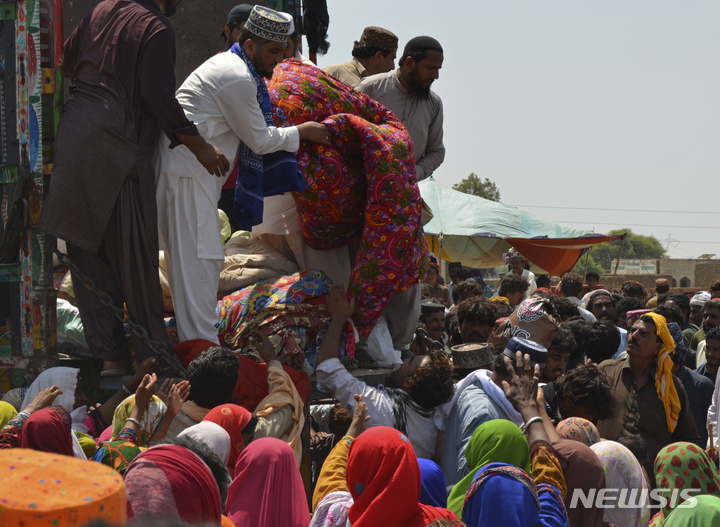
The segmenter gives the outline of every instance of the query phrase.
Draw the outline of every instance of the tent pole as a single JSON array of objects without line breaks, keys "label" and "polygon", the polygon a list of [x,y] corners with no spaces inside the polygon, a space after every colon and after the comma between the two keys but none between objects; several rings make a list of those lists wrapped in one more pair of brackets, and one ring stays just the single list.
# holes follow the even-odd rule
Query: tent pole
[{"label": "tent pole", "polygon": [[620,261],[622,255],[627,234],[623,234],[623,239],[614,272],[611,287],[611,292],[614,287],[614,285],[619,265]]},{"label": "tent pole", "polygon": [[588,246],[587,253],[585,267],[584,271],[584,275],[582,278],[584,281],[587,275],[587,271],[590,253],[590,249]]}]

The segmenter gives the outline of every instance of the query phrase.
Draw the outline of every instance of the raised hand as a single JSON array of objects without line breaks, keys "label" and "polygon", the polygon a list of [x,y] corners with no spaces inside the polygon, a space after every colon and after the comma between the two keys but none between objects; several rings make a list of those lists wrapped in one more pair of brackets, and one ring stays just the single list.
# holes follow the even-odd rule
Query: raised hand
[{"label": "raised hand", "polygon": [[539,364],[535,364],[534,373],[530,363],[530,358],[527,354],[523,357],[521,352],[517,352],[516,359],[516,368],[514,368],[511,360],[507,357],[503,358],[510,377],[510,384],[506,381],[502,382],[504,392],[507,398],[515,408],[519,412],[525,417],[525,412],[533,411],[534,415],[538,414],[537,405],[538,381],[540,373]]},{"label": "raised hand", "polygon": [[189,395],[191,387],[189,381],[185,380],[177,384],[173,384],[169,391],[168,397],[166,402],[167,408],[167,412],[174,417],[178,414]]},{"label": "raised hand", "polygon": [[328,294],[326,302],[328,311],[332,319],[343,321],[352,316],[355,310],[355,302],[354,298],[351,302],[348,301],[345,289],[343,285],[332,285]]},{"label": "raised hand", "polygon": [[157,386],[157,377],[155,373],[151,374],[145,375],[135,393],[135,406],[139,409],[144,411],[147,407],[152,398]]},{"label": "raised hand", "polygon": [[164,381],[160,388],[157,390],[156,394],[167,406],[170,391],[173,386],[175,382],[175,379],[168,379],[170,378],[164,380]]},{"label": "raised hand", "polygon": [[249,340],[251,344],[266,363],[276,359],[276,353],[274,347],[267,336],[259,330],[255,330],[250,334]]},{"label": "raised hand", "polygon": [[25,411],[32,413],[38,410],[51,406],[56,398],[63,393],[60,388],[56,386],[53,386],[38,393],[34,400],[26,406]]}]

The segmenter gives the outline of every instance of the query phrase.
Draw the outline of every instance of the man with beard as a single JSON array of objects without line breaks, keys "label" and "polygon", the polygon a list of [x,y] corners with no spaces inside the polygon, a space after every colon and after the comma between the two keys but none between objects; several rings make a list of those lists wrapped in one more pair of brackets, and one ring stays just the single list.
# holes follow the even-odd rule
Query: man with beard
[{"label": "man with beard", "polygon": [[447,343],[444,337],[445,327],[444,323],[445,319],[445,306],[441,303],[433,299],[426,300],[421,303],[421,312],[419,321],[424,325],[428,333],[432,339],[445,345]]},{"label": "man with beard", "polygon": [[696,333],[691,342],[698,340],[696,359],[696,366],[698,367],[706,363],[706,354],[705,350],[706,346],[705,340],[706,336],[706,332],[713,328],[720,327],[720,299],[714,299],[706,302],[703,308],[702,328]]},{"label": "man with beard", "polygon": [[443,162],[445,155],[445,148],[443,144],[443,112],[442,101],[430,88],[434,80],[438,79],[443,62],[443,49],[438,41],[428,36],[420,36],[412,39],[406,44],[397,70],[379,74],[366,78],[356,86],[356,90],[366,94],[390,109],[407,128],[413,142],[418,182],[431,175]]},{"label": "man with beard", "polygon": [[472,298],[464,301],[458,305],[458,322],[463,344],[476,343],[486,343],[497,318],[497,307],[484,298]]},{"label": "man with beard", "polygon": [[352,51],[353,58],[350,62],[332,65],[324,68],[326,72],[347,85],[355,87],[365,78],[374,75],[388,72],[393,70],[398,46],[398,39],[396,35],[388,30],[380,27],[371,26],[364,28],[360,41],[355,41]]},{"label": "man with beard", "polygon": [[656,313],[648,313],[635,322],[628,335],[627,358],[603,361],[599,368],[605,372],[618,400],[616,412],[612,417],[599,422],[598,427],[601,437],[614,441],[622,435],[639,435],[648,443],[649,459],[654,460],[659,451],[668,444],[683,441],[699,443],[699,438],[687,395],[682,382],[672,374],[675,343],[664,317]]},{"label": "man with beard", "polygon": [[[228,161],[220,150],[205,141],[175,98],[175,32],[168,17],[174,13],[179,0],[106,0],[93,7],[64,44],[65,73],[70,79],[70,94],[59,125],[50,190],[43,206],[40,224],[42,230],[66,241],[71,260],[109,296],[117,307],[126,306],[132,320],[145,328],[153,340],[170,347],[164,322],[164,307],[158,273],[158,242],[154,176],[152,154],[161,127],[164,133],[164,150],[183,150],[202,173],[220,176],[228,169]],[[122,322],[86,287],[77,287],[75,293],[88,344],[95,357],[104,360],[104,375],[118,375],[129,372],[129,351]],[[140,338],[133,336],[133,346],[140,362],[151,353]]]},{"label": "man with beard", "polygon": [[[597,289],[590,297],[588,301],[587,308],[595,317],[597,321],[603,322],[614,325],[615,323],[615,306],[611,294],[606,289]],[[627,338],[627,330],[618,327],[616,328],[620,335],[620,344],[614,357],[616,357],[626,350]]]},{"label": "man with beard", "polygon": [[[178,99],[187,116],[196,122],[203,137],[231,155],[230,166],[234,165],[239,151],[241,158],[239,177],[248,183],[273,176],[273,181],[300,178],[294,155],[276,158],[273,163],[264,162],[266,155],[275,152],[295,153],[302,139],[330,145],[330,135],[325,126],[315,122],[307,122],[297,126],[278,128],[272,125],[269,98],[263,77],[270,78],[277,63],[282,60],[290,28],[290,21],[282,14],[261,6],[255,5],[236,44],[228,51],[213,56],[191,74],[178,91]],[[224,254],[216,205],[226,176],[217,171],[215,178],[207,176],[185,148],[167,149],[167,141],[162,141],[158,149],[157,172],[158,177],[157,192],[161,249],[165,249],[169,283],[172,294],[180,340],[203,339],[218,343],[216,324],[218,320],[215,310],[219,277]]]}]

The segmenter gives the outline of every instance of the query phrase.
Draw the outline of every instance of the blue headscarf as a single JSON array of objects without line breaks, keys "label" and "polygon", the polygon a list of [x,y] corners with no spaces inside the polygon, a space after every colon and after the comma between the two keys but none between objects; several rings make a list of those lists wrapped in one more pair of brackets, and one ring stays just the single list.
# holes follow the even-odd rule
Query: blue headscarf
[{"label": "blue headscarf", "polygon": [[534,484],[527,474],[521,469],[502,463],[490,463],[481,468],[477,473],[466,494],[466,499],[462,514],[462,520],[469,527],[491,526],[516,527],[534,527],[540,524],[540,508],[537,494],[534,489]]},{"label": "blue headscarf", "polygon": [[447,508],[447,486],[444,474],[438,464],[430,460],[426,459],[418,458],[421,474],[421,484],[420,503],[426,505],[443,508]]},{"label": "blue headscarf", "polygon": [[[239,223],[240,229],[250,231],[252,227],[261,223],[263,219],[263,198],[289,192],[305,190],[305,182],[300,171],[294,152],[279,151],[261,155],[255,153],[241,140],[238,154],[239,168],[234,198],[234,204],[229,216]],[[271,102],[265,81],[259,77],[252,63],[240,46],[236,42],[230,50],[245,62],[257,86],[257,100],[268,127],[273,126]]]}]

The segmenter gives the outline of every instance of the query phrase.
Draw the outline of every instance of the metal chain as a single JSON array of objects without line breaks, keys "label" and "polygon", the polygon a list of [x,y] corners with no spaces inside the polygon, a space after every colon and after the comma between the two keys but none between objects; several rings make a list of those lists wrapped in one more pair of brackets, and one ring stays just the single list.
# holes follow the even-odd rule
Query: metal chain
[{"label": "metal chain", "polygon": [[83,273],[70,259],[67,255],[55,248],[54,252],[62,264],[67,266],[71,269],[73,280],[77,279],[91,291],[105,307],[110,308],[121,322],[128,325],[132,333],[138,336],[157,358],[163,358],[176,373],[183,378],[187,378],[187,371],[183,365],[174,354],[170,352],[166,346],[155,341],[150,338],[146,329],[142,326],[132,321],[129,314],[124,308],[120,308],[115,305],[109,295],[98,288],[94,281]]}]

